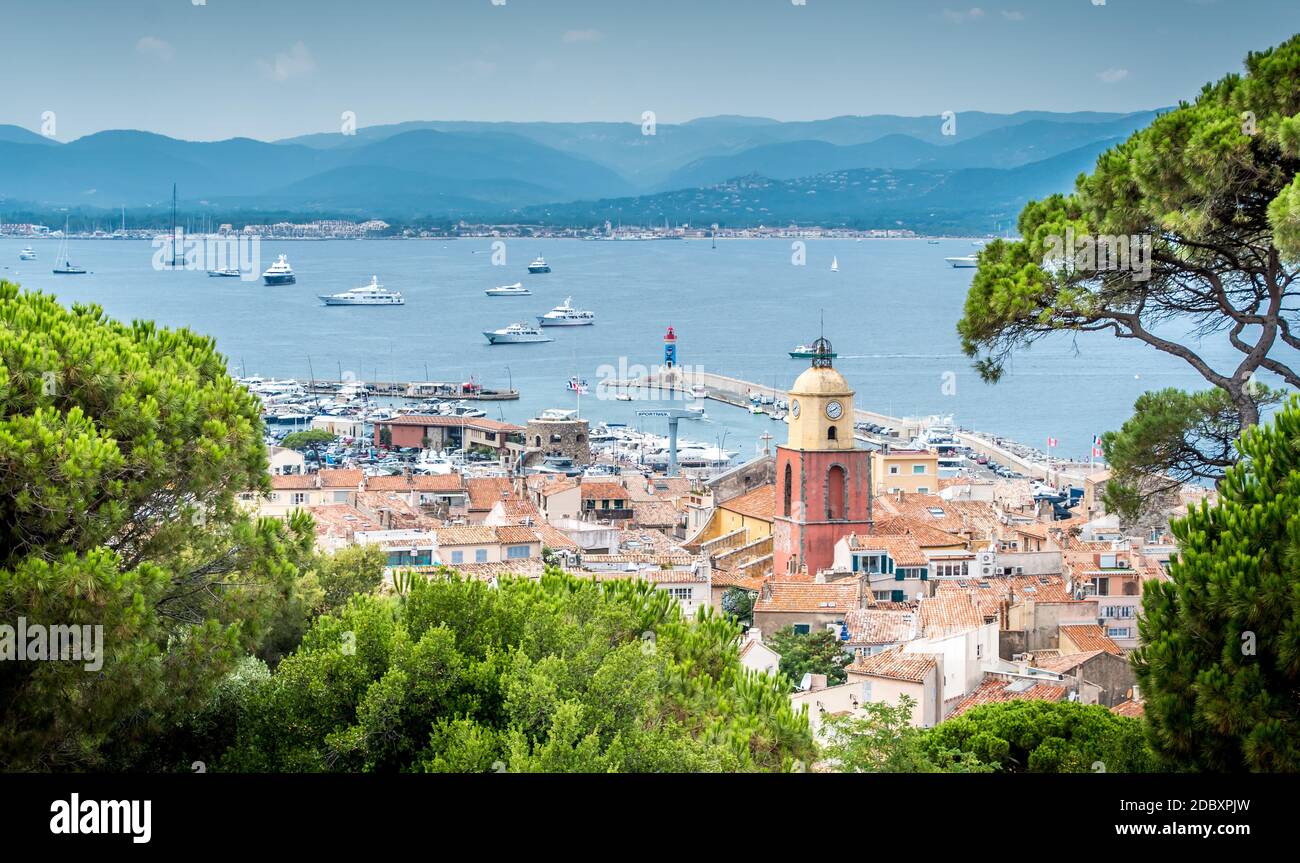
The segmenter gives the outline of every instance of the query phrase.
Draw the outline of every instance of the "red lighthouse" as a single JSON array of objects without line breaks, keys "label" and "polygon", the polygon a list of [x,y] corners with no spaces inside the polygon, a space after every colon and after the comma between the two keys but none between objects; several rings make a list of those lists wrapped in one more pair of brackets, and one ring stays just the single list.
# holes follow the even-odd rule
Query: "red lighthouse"
[{"label": "red lighthouse", "polygon": [[674,368],[677,362],[677,340],[672,326],[670,325],[663,340],[664,344],[664,366],[669,369]]}]

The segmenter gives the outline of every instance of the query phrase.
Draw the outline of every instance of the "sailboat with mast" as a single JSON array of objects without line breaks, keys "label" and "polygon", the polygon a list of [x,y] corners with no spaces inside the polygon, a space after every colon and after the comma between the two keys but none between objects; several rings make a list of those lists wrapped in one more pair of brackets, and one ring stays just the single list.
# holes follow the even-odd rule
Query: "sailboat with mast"
[{"label": "sailboat with mast", "polygon": [[56,261],[56,266],[52,269],[52,274],[66,275],[85,274],[88,272],[83,268],[75,265],[70,261],[68,250],[69,222],[65,216],[65,228]]}]

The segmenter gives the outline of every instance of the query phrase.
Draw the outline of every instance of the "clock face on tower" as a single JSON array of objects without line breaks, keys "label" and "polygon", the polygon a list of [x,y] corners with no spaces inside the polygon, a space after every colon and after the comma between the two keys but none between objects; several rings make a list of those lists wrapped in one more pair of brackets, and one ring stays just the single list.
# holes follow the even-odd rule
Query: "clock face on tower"
[{"label": "clock face on tower", "polygon": [[842,416],[843,408],[839,401],[831,401],[826,406],[825,411],[828,418],[832,420],[837,420]]},{"label": "clock face on tower", "polygon": [[791,410],[793,418],[798,418],[800,414],[800,404],[798,400],[793,400],[791,404]]}]

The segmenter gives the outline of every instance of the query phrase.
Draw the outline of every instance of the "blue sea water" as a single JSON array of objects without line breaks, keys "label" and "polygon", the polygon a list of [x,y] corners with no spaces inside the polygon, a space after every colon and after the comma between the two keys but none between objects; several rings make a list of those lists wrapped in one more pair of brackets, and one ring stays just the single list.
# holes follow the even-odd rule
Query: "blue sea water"
[{"label": "blue sea water", "polygon": [[[1053,337],[1018,355],[1000,384],[984,385],[961,352],[956,327],[974,269],[952,269],[942,259],[975,252],[968,240],[808,240],[805,266],[795,265],[790,241],[779,240],[658,241],[507,240],[505,265],[493,265],[492,240],[262,241],[261,266],[286,253],[297,274],[297,284],[283,287],[153,269],[154,248],[148,241],[73,241],[69,257],[89,272],[88,276],[52,275],[57,241],[35,241],[39,261],[19,262],[22,239],[0,239],[0,278],[52,293],[65,302],[94,301],[121,319],[146,318],[212,335],[236,374],[331,379],[349,371],[362,380],[467,380],[471,375],[485,387],[518,387],[520,401],[484,404],[491,416],[521,423],[544,408],[576,406],[564,384],[574,375],[589,381],[594,395],[601,367],[660,363],[664,332],[670,324],[678,334],[678,363],[783,389],[807,364],[786,355],[795,345],[816,339],[822,325],[839,355],[836,364],[857,391],[857,406],[897,416],[952,414],[959,425],[1008,436],[1043,449],[1048,436],[1060,439],[1056,454],[1087,459],[1092,436],[1121,425],[1141,392],[1171,386],[1200,390],[1206,383],[1182,361],[1135,342],[1100,334]],[[682,435],[750,453],[765,430],[783,441],[786,425],[711,402],[708,422],[685,424]],[[532,319],[571,296],[575,306],[596,311],[595,326],[548,329],[552,343],[490,346],[481,332]],[[324,307],[316,297],[368,283],[372,274],[408,299],[402,307]],[[594,396],[581,398],[584,417],[637,424],[636,410],[647,403],[597,400]],[[1221,365],[1234,354],[1224,339],[1208,336],[1201,352]],[[533,291],[530,297],[486,297],[484,289],[520,281]],[[526,264],[541,253],[554,272],[529,276]],[[663,420],[646,419],[640,427],[662,432]]]}]

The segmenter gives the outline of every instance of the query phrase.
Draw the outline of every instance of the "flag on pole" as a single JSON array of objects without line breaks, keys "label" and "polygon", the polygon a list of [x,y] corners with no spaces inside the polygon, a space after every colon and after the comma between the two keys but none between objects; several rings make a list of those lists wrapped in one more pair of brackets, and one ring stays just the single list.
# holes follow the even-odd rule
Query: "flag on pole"
[{"label": "flag on pole", "polygon": [[1099,458],[1104,455],[1102,448],[1102,441],[1100,436],[1094,434],[1093,443],[1092,455]]},{"label": "flag on pole", "polygon": [[1054,437],[1048,437],[1047,442],[1048,449],[1058,447],[1058,439]]}]

